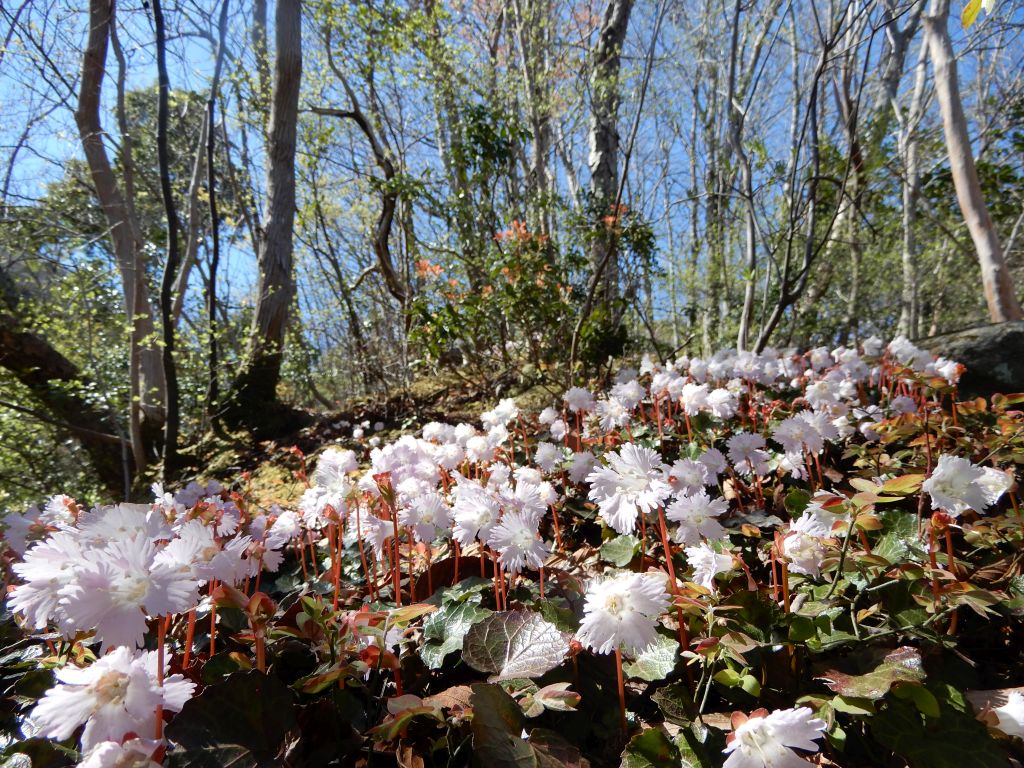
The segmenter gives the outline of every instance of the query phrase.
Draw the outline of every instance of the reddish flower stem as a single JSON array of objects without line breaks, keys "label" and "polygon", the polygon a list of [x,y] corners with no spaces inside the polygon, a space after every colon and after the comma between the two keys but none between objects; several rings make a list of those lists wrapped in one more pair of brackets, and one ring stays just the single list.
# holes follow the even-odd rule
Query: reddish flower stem
[{"label": "reddish flower stem", "polygon": [[616,647],[615,653],[620,712],[620,723],[624,738],[628,733],[628,729],[626,717],[626,711],[624,681],[622,656],[620,647]]}]

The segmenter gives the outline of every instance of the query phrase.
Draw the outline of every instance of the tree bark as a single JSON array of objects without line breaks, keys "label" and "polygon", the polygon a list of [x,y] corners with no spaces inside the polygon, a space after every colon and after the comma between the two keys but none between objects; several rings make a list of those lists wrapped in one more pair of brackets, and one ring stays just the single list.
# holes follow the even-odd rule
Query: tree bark
[{"label": "tree bark", "polygon": [[594,53],[591,78],[591,116],[589,133],[590,207],[595,216],[593,241],[589,253],[589,262],[592,273],[601,273],[596,306],[603,306],[607,313],[618,296],[619,269],[615,242],[606,223],[609,216],[614,223],[620,212],[613,209],[617,202],[619,185],[618,162],[619,147],[618,116],[620,93],[621,52],[634,0],[608,0]]},{"label": "tree bark", "polygon": [[741,196],[744,203],[744,242],[745,282],[744,298],[736,346],[739,351],[746,350],[753,316],[757,268],[757,230],[754,205],[751,161],[743,146],[743,136],[745,116],[740,94],[737,90],[737,70],[740,62],[739,37],[740,17],[742,4],[740,0],[736,0],[733,14],[728,76],[729,133],[731,150],[737,157],[740,168]]},{"label": "tree bark", "polygon": [[279,382],[291,302],[295,292],[293,273],[293,229],[296,202],[295,169],[298,105],[302,68],[301,23],[301,0],[278,0],[275,16],[275,35],[276,49],[273,96],[268,139],[267,209],[262,242],[258,256],[259,271],[258,292],[248,357],[234,384],[226,415],[230,421],[256,424],[264,414],[260,409],[277,404],[276,388]]},{"label": "tree bark", "polygon": [[166,32],[161,0],[151,0],[155,29],[158,83],[157,146],[159,178],[166,222],[166,259],[160,287],[160,310],[163,335],[162,361],[166,390],[166,415],[164,427],[162,478],[165,483],[173,480],[178,470],[179,457],[177,444],[180,424],[179,395],[174,350],[176,337],[173,316],[173,289],[180,259],[178,244],[178,220],[171,180],[168,137],[169,101],[170,84],[166,61]]},{"label": "tree bark", "polygon": [[930,55],[933,65],[936,93],[942,117],[943,127],[957,199],[974,244],[982,276],[982,283],[991,321],[998,322],[1024,319],[997,233],[984,199],[973,156],[959,88],[956,60],[948,30],[949,0],[932,0],[924,25]]},{"label": "tree bark", "polygon": [[131,212],[131,203],[126,199],[118,185],[103,142],[104,133],[100,120],[101,91],[114,16],[114,6],[112,0],[89,0],[89,31],[83,58],[78,102],[75,117],[82,147],[98,199],[108,225],[113,249],[122,280],[126,315],[131,323],[130,346],[130,432],[133,455],[137,471],[141,471],[154,456],[164,418],[165,384],[160,350],[156,343],[154,315],[146,284],[139,228]]},{"label": "tree bark", "polygon": [[902,270],[901,310],[898,328],[900,333],[910,338],[918,338],[920,322],[917,263],[918,250],[917,233],[918,204],[921,184],[918,156],[918,124],[924,112],[924,96],[927,73],[926,45],[923,45],[915,71],[914,89],[909,110],[905,115],[897,112],[900,123],[899,145],[903,166],[902,193],[902,225],[903,231],[901,264]]}]

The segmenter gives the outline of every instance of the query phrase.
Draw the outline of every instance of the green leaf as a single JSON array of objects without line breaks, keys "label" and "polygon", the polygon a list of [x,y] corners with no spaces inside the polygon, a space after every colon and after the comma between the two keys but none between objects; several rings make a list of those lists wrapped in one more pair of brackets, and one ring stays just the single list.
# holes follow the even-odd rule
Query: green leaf
[{"label": "green leaf", "polygon": [[896,683],[892,689],[892,694],[897,698],[913,702],[919,711],[927,717],[940,717],[940,710],[938,702],[934,695],[925,686],[915,683]]},{"label": "green leaf", "polygon": [[50,740],[35,737],[21,740],[9,746],[0,754],[4,768],[28,768],[62,768],[76,764],[80,756],[76,752]]},{"label": "green leaf", "polygon": [[588,760],[582,756],[579,749],[571,744],[563,737],[556,732],[541,728],[534,728],[529,735],[529,743],[534,749],[537,756],[539,765],[545,765],[549,763],[566,768],[589,768],[590,764]]},{"label": "green leaf", "polygon": [[569,689],[570,683],[562,682],[545,686],[533,694],[533,699],[546,709],[558,711],[574,711],[581,698],[580,694]]},{"label": "green leaf", "polygon": [[738,686],[740,684],[742,677],[738,672],[730,668],[724,668],[718,672],[713,676],[713,680],[725,686],[730,688]]},{"label": "green leaf", "polygon": [[681,763],[681,756],[679,750],[663,731],[656,728],[650,728],[630,740],[622,754],[620,768],[678,768]]},{"label": "green leaf", "polygon": [[889,699],[884,710],[870,720],[872,735],[883,745],[904,760],[909,768],[1006,768],[1008,760],[989,735],[987,727],[969,713],[959,711],[948,701],[941,703],[939,717],[924,719],[916,706],[909,702]]},{"label": "green leaf", "polygon": [[807,491],[799,488],[793,488],[787,494],[784,501],[785,508],[792,518],[796,519],[802,514],[810,502],[812,496]]},{"label": "green leaf", "polygon": [[660,689],[653,694],[652,698],[659,707],[666,720],[680,726],[687,726],[697,717],[697,709],[688,686],[681,682],[677,682]]},{"label": "green leaf", "polygon": [[919,652],[914,648],[902,647],[896,649],[885,656],[882,662],[871,672],[861,675],[851,675],[835,670],[830,670],[820,677],[832,691],[846,697],[856,697],[877,700],[885,696],[893,685],[899,682],[921,682],[926,678]]},{"label": "green leaf", "polygon": [[716,768],[720,763],[719,759],[725,746],[725,736],[721,731],[707,726],[699,722],[695,722],[683,728],[675,739],[675,743],[680,751],[680,768]]},{"label": "green leaf", "polygon": [[189,700],[166,729],[168,739],[180,745],[168,754],[168,765],[178,768],[267,768],[281,764],[281,754],[289,735],[297,726],[294,702],[290,691],[284,682],[256,671],[234,673],[222,682],[208,687],[199,695]]},{"label": "green leaf", "polygon": [[524,720],[524,716],[518,704],[503,689],[496,685],[478,683],[472,686],[471,705],[473,709],[472,729],[474,759],[476,764],[490,768],[534,768],[551,764],[548,759],[540,758],[536,749],[521,737]]},{"label": "green leaf", "polygon": [[790,621],[788,636],[791,642],[804,642],[817,636],[817,628],[814,621],[807,616],[793,615]]},{"label": "green leaf", "polygon": [[601,559],[621,568],[627,566],[640,551],[640,540],[632,535],[626,534],[618,536],[604,543],[600,548]]},{"label": "green leaf", "polygon": [[638,656],[635,660],[627,662],[623,665],[623,670],[628,677],[641,679],[650,682],[661,680],[667,677],[675,668],[679,655],[679,644],[677,640],[659,634],[653,645]]},{"label": "green leaf", "polygon": [[431,614],[424,620],[423,629],[424,644],[421,650],[421,658],[430,669],[437,669],[441,667],[447,654],[462,650],[465,636],[469,629],[476,623],[490,615],[491,611],[472,602],[448,602],[438,611]]},{"label": "green leaf", "polygon": [[903,496],[917,493],[925,479],[925,474],[909,474],[892,478],[884,483],[879,489],[880,493],[888,495],[898,495]]},{"label": "green leaf", "polygon": [[884,524],[884,530],[878,542],[872,549],[873,554],[883,557],[891,563],[896,563],[909,559],[927,559],[927,552],[918,533],[918,524],[916,516],[912,513],[900,510],[887,510],[879,515]]},{"label": "green leaf", "polygon": [[756,677],[750,674],[744,674],[740,680],[740,686],[745,692],[754,697],[759,696],[761,691],[760,684]]},{"label": "green leaf", "polygon": [[472,626],[466,634],[463,646],[463,659],[476,670],[492,674],[491,680],[496,681],[513,678],[536,678],[559,665],[569,650],[568,642],[561,632],[537,613],[523,610],[514,610],[492,614]]},{"label": "green leaf", "polygon": [[858,716],[869,716],[875,714],[875,709],[873,700],[869,698],[838,695],[832,699],[832,706],[838,712]]}]

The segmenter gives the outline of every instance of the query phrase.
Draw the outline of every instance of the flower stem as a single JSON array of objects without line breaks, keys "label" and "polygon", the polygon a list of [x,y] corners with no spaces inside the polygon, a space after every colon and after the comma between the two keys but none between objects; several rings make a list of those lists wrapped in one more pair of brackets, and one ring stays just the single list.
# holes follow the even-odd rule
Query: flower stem
[{"label": "flower stem", "polygon": [[183,669],[188,667],[193,643],[196,623],[196,610],[194,606],[189,612],[187,620],[187,626],[185,643],[184,647],[182,665]]},{"label": "flower stem", "polygon": [[[164,683],[164,665],[165,653],[166,625],[164,617],[160,615],[157,619],[158,636],[157,641],[157,684],[162,690]],[[156,723],[155,726],[155,738],[162,741],[163,735],[163,693],[161,689],[161,694],[160,703],[157,704],[155,712]]]},{"label": "flower stem", "polygon": [[624,685],[623,666],[621,650],[618,646],[615,650],[620,713],[620,723],[624,737],[628,735],[628,729],[626,717],[625,692]]}]

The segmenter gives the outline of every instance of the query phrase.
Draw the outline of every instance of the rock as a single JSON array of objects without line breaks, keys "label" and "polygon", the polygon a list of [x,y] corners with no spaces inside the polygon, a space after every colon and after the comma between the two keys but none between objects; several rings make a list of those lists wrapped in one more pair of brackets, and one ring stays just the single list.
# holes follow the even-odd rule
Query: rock
[{"label": "rock", "polygon": [[919,342],[920,346],[936,354],[962,363],[967,369],[960,380],[959,391],[962,398],[987,397],[997,393],[1006,394],[1024,392],[1024,320],[998,324],[981,326],[930,337]]}]

